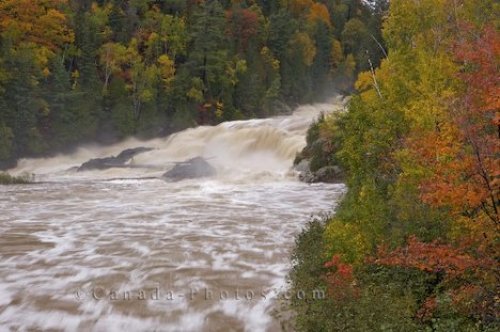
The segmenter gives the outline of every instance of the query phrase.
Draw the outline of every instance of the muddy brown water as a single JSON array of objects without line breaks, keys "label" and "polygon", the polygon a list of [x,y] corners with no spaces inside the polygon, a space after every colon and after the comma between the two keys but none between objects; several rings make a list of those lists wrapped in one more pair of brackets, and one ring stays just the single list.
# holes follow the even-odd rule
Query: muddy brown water
[{"label": "muddy brown water", "polygon": [[[293,115],[267,119],[230,122],[214,127],[201,127],[185,131],[167,138],[141,142],[133,139],[108,147],[86,146],[72,154],[43,159],[22,160],[12,174],[34,173],[39,184],[0,187],[0,330],[131,331],[279,331],[280,322],[276,315],[281,297],[287,289],[286,276],[291,266],[290,255],[295,236],[312,216],[332,211],[345,187],[339,184],[306,184],[299,182],[290,167],[296,152],[305,145],[305,133],[311,121],[321,113],[341,108],[339,100],[332,103],[300,107]],[[175,163],[198,155],[206,157],[218,170],[217,177],[171,183],[163,180],[160,175]],[[77,172],[73,169],[90,158],[117,155],[122,149],[147,145],[155,150],[137,156],[130,162],[137,167],[84,172]]]}]

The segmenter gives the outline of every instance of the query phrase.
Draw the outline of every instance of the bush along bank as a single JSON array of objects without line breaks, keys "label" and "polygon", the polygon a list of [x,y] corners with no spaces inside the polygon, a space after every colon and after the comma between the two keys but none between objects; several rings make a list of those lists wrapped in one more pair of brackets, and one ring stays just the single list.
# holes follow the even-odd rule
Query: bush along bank
[{"label": "bush along bank", "polygon": [[[332,149],[325,153],[325,144],[309,144],[310,167],[318,169],[326,165],[340,165],[344,171],[348,191],[332,217],[311,223],[298,238],[294,258],[295,266],[290,275],[292,289],[325,288],[328,298],[320,302],[293,300],[291,304],[296,313],[295,325],[298,331],[494,331],[500,330],[498,277],[500,196],[498,137],[500,103],[497,72],[500,64],[499,7],[495,1],[422,0],[418,1],[392,1],[383,31],[389,55],[378,68],[360,74],[356,84],[357,93],[349,102],[348,110],[329,124],[324,118],[309,131],[308,144],[324,136],[334,138]],[[331,133],[322,133],[321,128],[331,128]]]},{"label": "bush along bank", "polygon": [[0,173],[0,185],[4,185],[23,184],[28,184],[33,182],[34,181],[34,177],[32,175],[28,174],[24,174],[20,176],[13,176],[7,173],[1,172]]},{"label": "bush along bank", "polygon": [[335,156],[334,151],[340,147],[336,136],[338,131],[336,122],[339,115],[335,113],[333,114],[321,114],[317,120],[311,124],[306,137],[306,147],[295,157],[293,169],[299,173],[299,179],[304,182],[311,183],[319,182],[336,183],[345,182],[344,174]]}]

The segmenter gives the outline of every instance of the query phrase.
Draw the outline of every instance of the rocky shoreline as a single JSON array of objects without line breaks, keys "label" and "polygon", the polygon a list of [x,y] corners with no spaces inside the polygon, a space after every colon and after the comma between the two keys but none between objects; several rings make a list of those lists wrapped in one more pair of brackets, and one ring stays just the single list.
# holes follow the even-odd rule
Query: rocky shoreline
[{"label": "rocky shoreline", "polygon": [[306,183],[316,183],[320,182],[329,183],[340,183],[344,182],[344,174],[342,170],[339,166],[324,166],[313,172],[310,167],[311,161],[308,159],[303,159],[300,163],[294,166],[294,170],[298,173],[299,180]]}]

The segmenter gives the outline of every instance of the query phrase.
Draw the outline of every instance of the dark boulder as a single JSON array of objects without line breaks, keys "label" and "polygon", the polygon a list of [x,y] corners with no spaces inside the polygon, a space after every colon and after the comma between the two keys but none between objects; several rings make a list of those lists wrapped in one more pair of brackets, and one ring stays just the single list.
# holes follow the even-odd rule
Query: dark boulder
[{"label": "dark boulder", "polygon": [[215,176],[217,172],[215,168],[207,162],[204,158],[200,157],[197,157],[178,163],[171,169],[162,176],[172,181],[178,181],[186,179],[200,178],[205,177]]},{"label": "dark boulder", "polygon": [[82,164],[78,169],[78,171],[93,170],[101,170],[116,167],[122,167],[131,159],[138,154],[152,150],[152,148],[140,147],[135,148],[127,149],[121,152],[118,156],[114,156],[102,158],[98,158],[92,159]]},{"label": "dark boulder", "polygon": [[341,169],[337,166],[325,166],[314,172],[314,182],[322,182],[333,183],[342,182],[343,177],[343,173]]},{"label": "dark boulder", "polygon": [[343,172],[340,167],[336,166],[326,166],[322,167],[316,171],[311,171],[310,166],[310,160],[306,159],[302,159],[298,164],[294,166],[294,170],[298,173],[299,180],[303,182],[310,183],[324,182],[329,183],[338,183],[343,182],[344,176]]},{"label": "dark boulder", "polygon": [[142,147],[139,147],[135,148],[127,149],[121,152],[116,158],[125,162],[129,160],[135,156],[141,153],[147,152],[153,150],[152,148]]},{"label": "dark boulder", "polygon": [[109,168],[123,165],[123,163],[118,161],[115,157],[108,157],[104,158],[100,158],[92,159],[82,164],[78,169],[78,171],[94,170],[96,169],[100,170]]},{"label": "dark boulder", "polygon": [[310,167],[310,160],[306,159],[302,159],[299,163],[294,166],[294,170],[299,173],[299,179],[303,182],[310,183],[314,182],[314,174],[311,172]]}]

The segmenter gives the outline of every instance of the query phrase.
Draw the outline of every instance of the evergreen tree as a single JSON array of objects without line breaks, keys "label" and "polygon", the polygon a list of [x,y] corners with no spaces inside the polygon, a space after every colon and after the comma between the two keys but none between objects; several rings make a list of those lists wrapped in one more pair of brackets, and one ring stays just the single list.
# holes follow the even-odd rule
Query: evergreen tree
[{"label": "evergreen tree", "polygon": [[151,135],[164,134],[189,126],[257,116],[268,116],[289,108],[284,105],[311,101],[333,92],[331,84],[350,86],[358,69],[367,69],[369,58],[375,67],[384,53],[380,30],[385,1],[379,0],[369,7],[356,0],[327,0],[246,1],[212,0],[203,1],[91,0],[5,0],[0,3],[0,159],[5,161],[28,155],[69,148],[86,141],[110,142],[128,135]]}]

